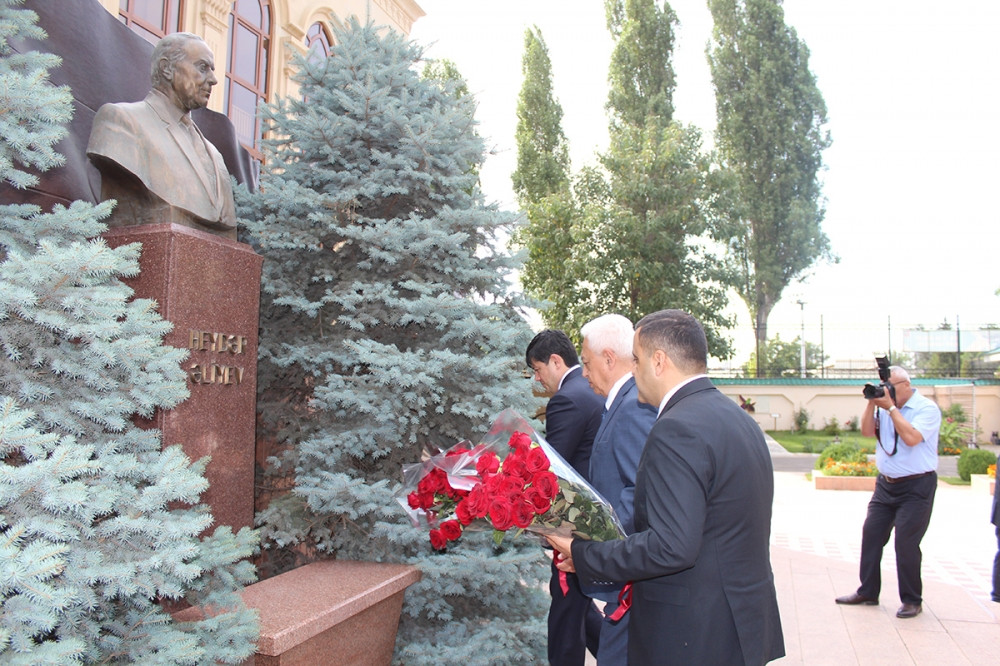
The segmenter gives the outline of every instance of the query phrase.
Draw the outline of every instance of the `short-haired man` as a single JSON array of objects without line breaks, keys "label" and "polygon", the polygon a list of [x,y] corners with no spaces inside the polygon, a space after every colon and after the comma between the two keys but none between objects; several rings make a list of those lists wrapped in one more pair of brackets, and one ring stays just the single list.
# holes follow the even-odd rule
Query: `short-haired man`
[{"label": "short-haired man", "polygon": [[937,483],[937,453],[941,414],[939,406],[913,389],[908,372],[900,366],[891,366],[889,379],[882,396],[869,398],[860,424],[862,436],[876,436],[876,464],[879,474],[863,527],[860,567],[860,585],[855,593],[837,598],[835,603],[850,605],[877,605],[881,587],[881,560],[884,547],[894,527],[897,576],[901,605],[896,614],[900,618],[913,618],[922,611],[921,551],[920,544],[929,524]]},{"label": "short-haired man", "polygon": [[116,199],[118,203],[109,222],[110,227],[153,223],[171,222],[236,239],[236,223],[231,182],[222,156],[191,120],[190,111],[207,106],[213,86],[217,84],[213,54],[203,39],[194,34],[180,32],[165,36],[154,47],[151,69],[152,89],[141,102],[102,105],[95,117],[86,153],[102,173],[102,199]]},{"label": "short-haired man", "polygon": [[647,316],[637,323],[634,341],[635,375],[640,402],[658,406],[658,415],[646,443],[637,471],[635,497],[635,532],[623,540],[602,542],[548,536],[551,544],[569,558],[558,566],[567,571],[575,570],[581,578],[633,581],[627,656],[630,664],[762,664],[785,655],[769,552],[770,525],[773,496],[773,472],[769,451],[759,425],[731,400],[718,391],[707,377],[707,339],[697,319],[680,310],[664,310]]},{"label": "short-haired man", "polygon": [[[581,476],[588,478],[592,445],[601,421],[603,401],[591,388],[582,375],[576,350],[572,342],[563,331],[548,329],[537,334],[527,346],[525,361],[550,397],[545,411],[546,439]],[[568,591],[563,593],[559,571],[553,566],[550,584],[551,603],[548,619],[548,655],[550,664],[557,666],[583,666],[587,648],[596,655],[601,617],[590,597],[583,595],[576,575],[564,576]]]},{"label": "short-haired man", "polygon": [[[590,321],[581,328],[582,346],[580,355],[584,376],[596,394],[605,397],[603,420],[594,440],[590,463],[590,482],[601,495],[611,503],[627,534],[634,530],[633,514],[636,472],[646,439],[656,418],[656,408],[638,401],[636,383],[632,374],[634,329],[628,318],[618,314],[607,314]],[[581,581],[585,593],[606,603],[601,627],[597,663],[601,666],[627,666],[628,612],[616,619],[622,585],[616,582]]]}]

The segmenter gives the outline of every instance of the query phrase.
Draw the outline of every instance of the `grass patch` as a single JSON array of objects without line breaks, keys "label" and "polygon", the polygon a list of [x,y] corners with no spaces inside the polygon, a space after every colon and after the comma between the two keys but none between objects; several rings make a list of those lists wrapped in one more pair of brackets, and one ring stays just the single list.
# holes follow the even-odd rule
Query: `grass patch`
[{"label": "grass patch", "polygon": [[842,443],[853,443],[863,447],[874,448],[876,444],[875,437],[863,437],[857,432],[844,433],[836,437],[819,430],[802,433],[790,431],[766,431],[772,437],[783,447],[791,453],[819,453],[836,440]]},{"label": "grass patch", "polygon": [[954,477],[950,476],[939,476],[939,480],[954,486],[971,486],[971,480],[967,481],[957,476]]}]

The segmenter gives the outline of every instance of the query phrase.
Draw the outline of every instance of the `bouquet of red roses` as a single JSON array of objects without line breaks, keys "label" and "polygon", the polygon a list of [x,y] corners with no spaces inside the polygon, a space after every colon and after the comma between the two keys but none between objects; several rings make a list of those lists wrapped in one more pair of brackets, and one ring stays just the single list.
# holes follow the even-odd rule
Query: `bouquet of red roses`
[{"label": "bouquet of red roses", "polygon": [[526,531],[542,535],[559,533],[599,541],[623,538],[624,532],[610,504],[592,487],[515,411],[508,409],[501,413],[482,442],[473,446],[467,439],[419,463],[404,465],[404,484],[395,496],[409,514],[415,526],[427,526],[432,548],[443,550],[467,529],[492,529],[495,542],[499,545],[508,531],[516,528],[516,534]]}]

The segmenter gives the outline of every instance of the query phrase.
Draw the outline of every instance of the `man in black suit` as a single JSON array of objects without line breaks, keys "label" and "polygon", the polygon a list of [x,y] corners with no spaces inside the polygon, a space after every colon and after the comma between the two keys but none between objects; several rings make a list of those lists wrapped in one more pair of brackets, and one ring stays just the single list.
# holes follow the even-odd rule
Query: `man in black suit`
[{"label": "man in black suit", "polygon": [[769,557],[769,541],[773,491],[773,473],[769,453],[759,426],[734,402],[719,392],[707,377],[707,342],[701,325],[688,313],[667,309],[644,317],[636,326],[634,350],[639,401],[659,407],[659,415],[649,435],[638,467],[635,495],[635,532],[623,540],[605,543],[551,536],[548,541],[568,558],[559,568],[577,572],[581,577],[633,582],[628,650],[629,664],[761,664],[784,656],[783,638]]},{"label": "man in black suit", "polygon": [[[563,331],[547,329],[537,334],[527,346],[526,363],[534,373],[534,377],[551,397],[546,407],[546,440],[585,479],[589,479],[589,464],[594,438],[600,426],[604,402],[590,387],[582,372],[573,343]],[[601,617],[590,599],[582,593],[577,577],[571,573],[560,578],[560,572],[553,566],[550,584],[551,603],[548,621],[548,661],[554,666],[583,666],[587,648],[596,656]],[[563,582],[568,589],[563,593]]]}]

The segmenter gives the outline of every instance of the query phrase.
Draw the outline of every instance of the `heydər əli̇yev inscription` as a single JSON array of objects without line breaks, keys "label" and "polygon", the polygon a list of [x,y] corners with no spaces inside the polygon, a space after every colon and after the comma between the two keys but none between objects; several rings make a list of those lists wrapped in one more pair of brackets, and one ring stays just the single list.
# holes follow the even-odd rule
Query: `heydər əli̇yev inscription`
[{"label": "heyd\u0259r \u0259li\u0307yev inscription", "polygon": [[[189,348],[195,352],[206,352],[227,353],[235,355],[243,354],[247,344],[247,337],[238,335],[232,335],[216,332],[202,331],[191,329],[189,333]],[[242,382],[244,374],[244,366],[224,365],[217,363],[196,363],[188,367],[188,379],[195,384],[207,384],[238,385]]]}]

